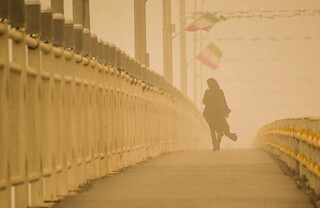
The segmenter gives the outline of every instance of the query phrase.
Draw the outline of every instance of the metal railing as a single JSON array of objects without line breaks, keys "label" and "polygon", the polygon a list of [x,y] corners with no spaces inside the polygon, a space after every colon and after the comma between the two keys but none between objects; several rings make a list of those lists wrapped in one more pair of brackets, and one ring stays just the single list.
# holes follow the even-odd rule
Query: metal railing
[{"label": "metal railing", "polygon": [[[77,190],[91,180],[117,173],[119,170],[163,153],[200,147],[203,140],[210,137],[208,128],[199,111],[180,91],[170,84],[161,76],[148,69],[113,45],[99,39],[81,26],[64,20],[62,14],[53,14],[48,10],[40,11],[40,4],[36,1],[28,1],[26,7],[26,26],[23,18],[13,18],[17,13],[13,12],[8,24],[5,9],[0,9],[0,183],[0,208],[16,207],[18,208],[47,206],[47,203],[55,202]],[[24,1],[17,0],[12,3],[11,10],[20,11]],[[4,5],[6,1],[2,1],[0,7]]]},{"label": "metal railing", "polygon": [[320,122],[320,118],[312,118],[306,117],[304,118],[293,118],[278,120],[265,126],[259,130],[254,141],[254,145],[267,151],[279,157],[281,161],[285,162],[288,167],[295,172],[295,174],[308,183],[307,186],[314,190],[315,193],[320,194]]}]

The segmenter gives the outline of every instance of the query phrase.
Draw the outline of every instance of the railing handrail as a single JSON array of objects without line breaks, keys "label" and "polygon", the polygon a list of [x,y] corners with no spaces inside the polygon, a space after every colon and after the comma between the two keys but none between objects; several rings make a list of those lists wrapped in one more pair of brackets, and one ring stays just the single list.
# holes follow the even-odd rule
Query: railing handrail
[{"label": "railing handrail", "polygon": [[[40,14],[40,5],[38,1],[27,1],[26,12],[29,21],[25,29],[23,18],[13,18],[9,25],[0,8],[0,165],[0,208],[12,207],[11,200],[19,208],[47,206],[45,202],[54,202],[75,191],[92,180],[112,174],[116,174],[124,168],[165,153],[199,147],[205,138],[209,138],[209,130],[199,111],[190,100],[161,76],[147,69],[112,44],[100,40],[80,25],[72,25],[70,21],[62,22],[62,15],[54,15],[47,9]],[[21,10],[25,0],[10,1]],[[65,31],[70,37],[63,39],[57,31]]]},{"label": "railing handrail", "polygon": [[293,172],[302,179],[307,181],[308,186],[314,190],[318,194],[320,194],[320,121],[320,117],[303,117],[301,118],[288,118],[275,121],[264,126],[258,131],[253,144],[256,147],[261,148],[279,157],[279,159],[286,163]]}]

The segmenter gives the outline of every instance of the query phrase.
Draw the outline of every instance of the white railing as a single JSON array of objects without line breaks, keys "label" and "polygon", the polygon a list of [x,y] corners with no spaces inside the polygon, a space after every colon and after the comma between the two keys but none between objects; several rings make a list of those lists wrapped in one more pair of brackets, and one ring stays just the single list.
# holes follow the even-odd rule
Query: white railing
[{"label": "white railing", "polygon": [[[45,203],[52,203],[76,191],[91,180],[101,178],[144,160],[169,152],[199,147],[210,137],[208,128],[199,111],[192,103],[162,77],[149,70],[114,46],[100,40],[80,25],[74,25],[70,22],[64,22],[63,16],[45,11],[36,16],[40,11],[40,5],[31,0],[27,6],[27,20],[31,19],[33,23],[27,23],[27,28],[19,27],[13,21],[10,25],[3,16],[0,23],[0,208],[14,207],[19,208],[49,206]],[[37,24],[41,26],[41,35],[37,35]]]},{"label": "white railing", "polygon": [[318,194],[320,193],[320,122],[320,118],[311,118],[308,117],[304,118],[294,118],[279,120],[266,125],[260,129],[255,138],[254,145],[267,151],[279,157],[279,159],[286,163],[290,169],[294,171],[296,175],[300,177],[306,181],[308,186]]}]

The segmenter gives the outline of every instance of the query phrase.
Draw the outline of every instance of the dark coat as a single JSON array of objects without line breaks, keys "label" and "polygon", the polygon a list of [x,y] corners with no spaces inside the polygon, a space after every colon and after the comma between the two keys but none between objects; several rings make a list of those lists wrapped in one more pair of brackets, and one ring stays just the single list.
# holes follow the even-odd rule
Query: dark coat
[{"label": "dark coat", "polygon": [[205,106],[203,114],[210,126],[214,126],[219,127],[220,124],[224,121],[225,121],[225,117],[230,113],[230,110],[228,106],[225,98],[224,93],[221,89],[207,89],[205,93],[203,100],[203,103]]}]

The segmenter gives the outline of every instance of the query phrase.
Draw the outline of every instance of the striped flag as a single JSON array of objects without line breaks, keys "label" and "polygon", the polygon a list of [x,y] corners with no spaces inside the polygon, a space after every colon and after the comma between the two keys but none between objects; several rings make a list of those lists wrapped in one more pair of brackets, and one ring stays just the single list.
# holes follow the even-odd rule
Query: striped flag
[{"label": "striped flag", "polygon": [[193,31],[204,30],[209,31],[213,25],[220,21],[221,20],[217,18],[210,13],[208,12],[198,18],[189,25],[187,26],[186,31]]},{"label": "striped flag", "polygon": [[201,51],[201,52],[196,58],[201,62],[209,67],[213,69],[216,69],[218,66],[220,62],[222,55],[223,55],[220,49],[216,47],[213,43],[210,43],[205,49]]}]

